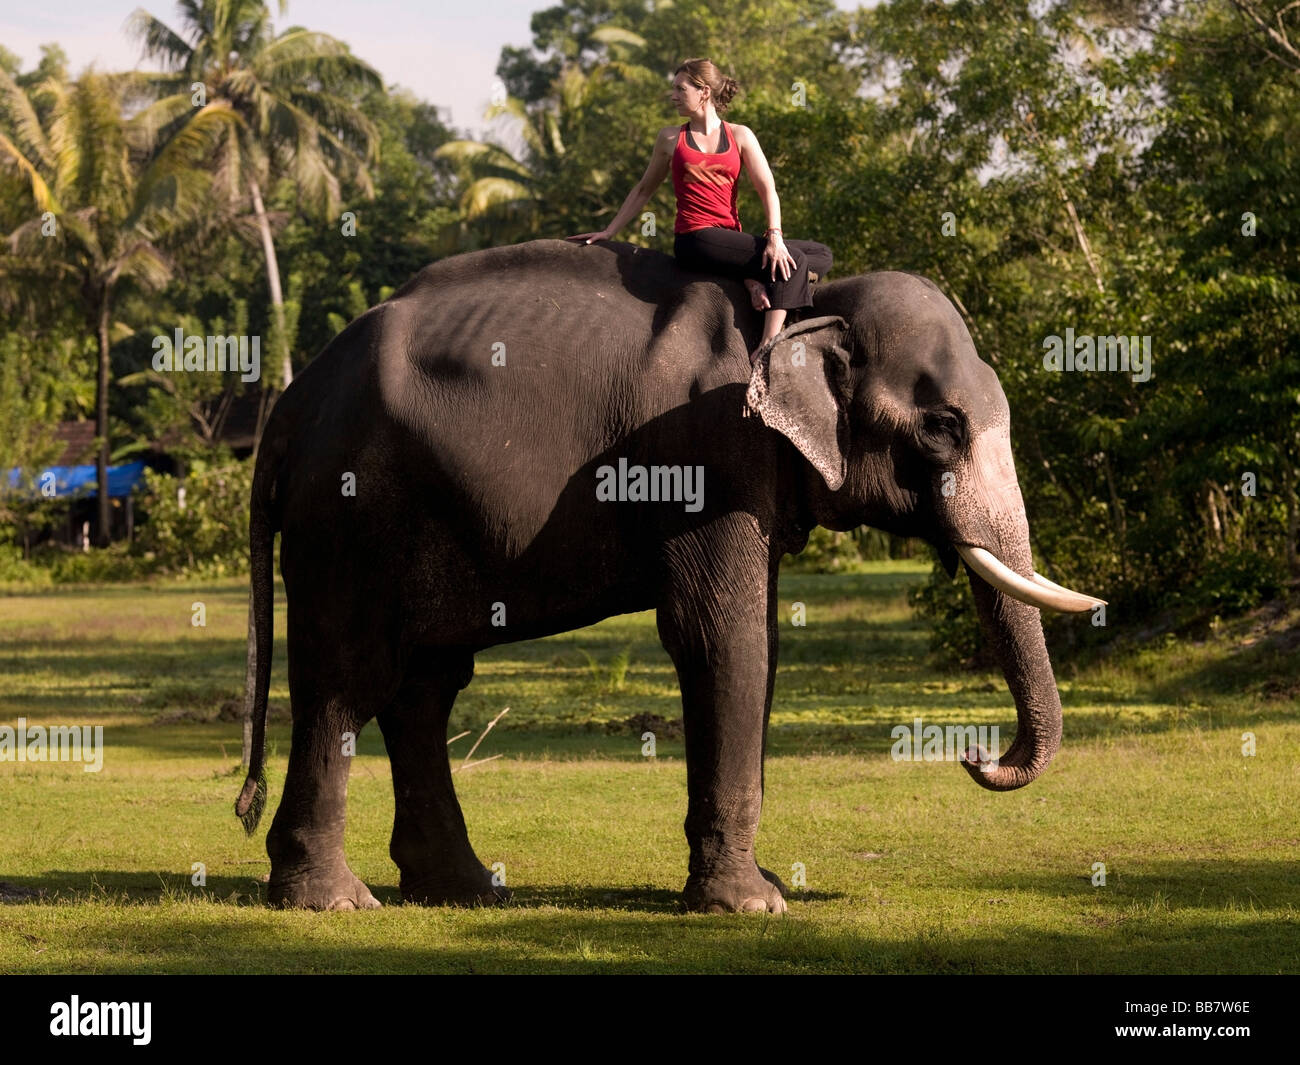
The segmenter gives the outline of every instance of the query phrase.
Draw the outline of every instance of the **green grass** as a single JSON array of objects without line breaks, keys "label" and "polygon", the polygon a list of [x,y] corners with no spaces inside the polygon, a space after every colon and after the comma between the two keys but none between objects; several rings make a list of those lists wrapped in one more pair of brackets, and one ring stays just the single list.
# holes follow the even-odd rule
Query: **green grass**
[{"label": "green grass", "polygon": [[[789,882],[796,862],[808,878],[785,917],[682,915],[677,906],[686,871],[684,758],[680,739],[659,738],[656,760],[641,757],[640,729],[609,730],[637,714],[681,717],[676,681],[648,613],[617,618],[574,634],[496,649],[479,657],[476,679],[457,704],[451,731],[473,730],[451,748],[462,757],[489,719],[511,707],[474,756],[503,756],[458,775],[458,792],[479,858],[503,864],[515,901],[492,911],[402,906],[387,849],[393,804],[388,766],[375,725],[363,731],[350,783],[348,859],[386,908],[362,914],[283,913],[266,908],[264,830],[246,840],[232,812],[239,785],[239,725],[216,717],[242,691],[247,592],[241,581],[62,589],[0,598],[0,723],[104,725],[107,754],[98,775],[76,764],[0,762],[0,940],[0,972],[1083,972],[1300,972],[1300,887],[1296,806],[1300,737],[1294,653],[1284,660],[1239,628],[1200,644],[1179,643],[1056,666],[1065,709],[1065,745],[1050,769],[1028,789],[1003,795],[980,790],[954,764],[892,762],[890,728],[907,722],[1000,724],[1005,750],[1015,713],[1001,677],[942,670],[927,662],[926,639],[905,605],[905,589],[925,575],[920,564],[886,563],[856,575],[783,577],[782,617],[796,600],[807,604],[807,627],[784,625],[758,858]],[[278,588],[270,750],[271,811],[279,800],[288,747],[283,590]],[[191,626],[193,602],[206,604],[207,627]],[[205,863],[206,887],[191,885],[192,863]],[[1256,734],[1257,755],[1242,757],[1244,731]],[[1092,885],[1093,863],[1106,863],[1106,886]]]}]

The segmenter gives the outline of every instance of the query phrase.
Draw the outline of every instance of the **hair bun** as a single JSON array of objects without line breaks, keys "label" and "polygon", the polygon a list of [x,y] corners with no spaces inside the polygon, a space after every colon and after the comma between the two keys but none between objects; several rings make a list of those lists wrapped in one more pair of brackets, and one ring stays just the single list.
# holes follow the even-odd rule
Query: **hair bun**
[{"label": "hair bun", "polygon": [[733,78],[725,76],[721,78],[721,84],[715,98],[715,108],[720,110],[725,108],[735,96],[739,89],[738,82]]}]

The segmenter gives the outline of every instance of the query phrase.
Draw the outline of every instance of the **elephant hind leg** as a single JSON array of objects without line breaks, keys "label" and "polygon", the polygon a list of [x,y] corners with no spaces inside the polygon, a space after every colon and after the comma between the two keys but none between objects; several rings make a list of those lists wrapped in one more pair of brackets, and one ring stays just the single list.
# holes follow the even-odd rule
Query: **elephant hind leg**
[{"label": "elephant hind leg", "polygon": [[295,699],[292,745],[284,795],[266,839],[267,849],[272,865],[268,894],[271,905],[318,910],[356,910],[380,908],[380,904],[346,863],[343,846],[349,757],[362,722],[333,698],[300,711],[301,700]]},{"label": "elephant hind leg", "polygon": [[399,868],[402,897],[407,901],[422,904],[486,905],[508,901],[509,892],[492,884],[492,875],[474,854],[455,792],[446,741],[447,724],[457,693],[468,684],[473,672],[472,652],[442,650],[412,665],[392,702],[377,716],[391,763],[396,813],[389,853]]},{"label": "elephant hind leg", "polygon": [[344,852],[348,776],[358,734],[396,688],[395,664],[385,645],[377,640],[340,650],[338,639],[319,619],[330,616],[318,603],[298,594],[289,601],[289,680],[293,717],[292,740],[283,796],[265,842],[272,866],[267,894],[272,905],[323,910],[374,909],[381,905],[348,866]]}]

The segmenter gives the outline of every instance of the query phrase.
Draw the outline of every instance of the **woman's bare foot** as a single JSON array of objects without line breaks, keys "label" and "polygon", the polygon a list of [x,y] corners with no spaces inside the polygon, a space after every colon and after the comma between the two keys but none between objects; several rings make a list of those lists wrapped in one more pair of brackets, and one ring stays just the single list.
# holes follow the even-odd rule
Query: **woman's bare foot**
[{"label": "woman's bare foot", "polygon": [[757,347],[750,354],[751,367],[755,362],[757,355],[765,344],[780,332],[787,318],[787,311],[783,309],[769,308],[765,316],[763,334]]},{"label": "woman's bare foot", "polygon": [[764,286],[760,281],[753,279],[746,279],[745,284],[750,294],[752,306],[755,310],[762,311],[769,309],[771,305]]},{"label": "woman's bare foot", "polygon": [[776,333],[772,333],[771,336],[763,336],[758,345],[750,354],[751,367],[755,364],[758,353]]}]

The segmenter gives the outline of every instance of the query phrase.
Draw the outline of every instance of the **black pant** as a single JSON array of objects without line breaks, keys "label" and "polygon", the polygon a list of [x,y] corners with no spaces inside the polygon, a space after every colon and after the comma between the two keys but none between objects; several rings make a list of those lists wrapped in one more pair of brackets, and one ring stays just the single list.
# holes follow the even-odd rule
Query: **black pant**
[{"label": "black pant", "polygon": [[779,270],[775,281],[771,281],[771,264],[764,268],[762,260],[768,239],[760,235],[722,228],[711,227],[675,235],[674,255],[685,269],[695,272],[720,274],[742,280],[752,278],[763,282],[772,308],[791,310],[813,306],[808,276],[810,268],[822,278],[831,270],[833,258],[829,247],[815,241],[791,239],[784,242],[796,265],[788,280],[782,280]]}]

